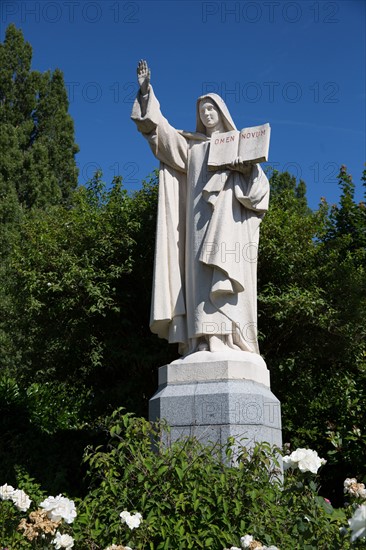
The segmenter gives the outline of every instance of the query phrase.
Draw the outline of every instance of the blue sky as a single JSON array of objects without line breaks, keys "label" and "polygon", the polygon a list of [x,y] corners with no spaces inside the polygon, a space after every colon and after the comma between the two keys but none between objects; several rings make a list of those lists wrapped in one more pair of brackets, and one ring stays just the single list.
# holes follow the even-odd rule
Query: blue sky
[{"label": "blue sky", "polygon": [[339,195],[336,178],[340,164],[345,164],[358,186],[357,198],[361,199],[362,189],[359,183],[366,158],[365,151],[366,102],[365,85],[366,52],[365,47],[365,2],[361,0],[313,1],[254,0],[241,2],[77,0],[0,1],[1,40],[10,21],[20,27],[33,48],[33,69],[42,71],[58,67],[63,71],[69,92],[70,112],[75,122],[76,140],[81,150],[77,157],[80,169],[80,183],[84,183],[98,167],[103,170],[105,181],[110,182],[115,174],[121,174],[128,189],[139,189],[142,180],[157,166],[157,162],[129,117],[136,88],[136,66],[139,59],[146,58],[151,68],[154,89],[166,117],[176,128],[195,129],[195,101],[206,90],[221,93],[238,128],[270,122],[272,130],[269,162],[281,171],[286,169],[307,183],[309,204],[316,209],[321,196],[325,196],[329,202],[337,202]]}]

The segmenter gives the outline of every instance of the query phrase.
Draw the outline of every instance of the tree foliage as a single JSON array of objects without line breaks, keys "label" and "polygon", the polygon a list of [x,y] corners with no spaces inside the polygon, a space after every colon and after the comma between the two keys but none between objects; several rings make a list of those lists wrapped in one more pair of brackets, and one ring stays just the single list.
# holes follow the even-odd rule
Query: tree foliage
[{"label": "tree foliage", "polygon": [[[272,198],[270,212],[263,222],[260,261],[259,323],[263,338],[261,349],[271,371],[272,389],[282,403],[284,438],[296,446],[310,445],[329,458],[331,466],[327,471],[328,496],[335,485],[333,476],[340,479],[352,474],[365,477],[364,458],[366,449],[365,418],[366,405],[365,382],[366,375],[365,352],[366,277],[365,270],[365,239],[366,223],[364,202],[357,204],[354,199],[354,184],[343,166],[339,175],[341,195],[339,205],[329,206],[324,198],[316,212],[310,211],[299,194],[295,179],[288,174],[274,173],[271,178]],[[342,498],[339,492],[334,498]]]},{"label": "tree foliage", "polygon": [[[46,468],[39,472],[39,455],[44,447],[43,432],[58,450],[58,436],[73,438],[78,429],[81,441],[86,444],[85,435],[97,427],[99,417],[121,404],[141,414],[146,412],[148,400],[155,385],[156,366],[170,361],[174,356],[165,343],[156,339],[149,331],[149,307],[153,257],[157,185],[155,175],[132,197],[123,189],[120,178],[115,178],[108,191],[98,172],[86,187],[80,187],[74,192],[72,208],[57,204],[45,210],[34,208],[24,214],[19,224],[17,237],[12,241],[12,252],[4,267],[0,294],[0,385],[18,387],[20,398],[5,406],[24,420],[22,425],[6,421],[3,432],[3,447],[0,440],[0,457],[5,471],[9,471],[9,448],[4,441],[11,439],[11,460],[24,466],[46,484],[54,484]],[[64,486],[74,477],[67,464],[72,462],[66,448],[58,458]],[[28,440],[32,441],[32,452],[25,455],[22,448]],[[80,458],[80,445],[72,450]]]},{"label": "tree foliage", "polygon": [[[7,266],[3,274],[1,353],[2,369],[24,387],[27,395],[33,396],[35,383],[44,408],[48,399],[56,402],[58,388],[80,388],[77,400],[63,400],[59,422],[50,414],[42,416],[34,401],[28,396],[29,423],[48,433],[93,423],[100,416],[122,404],[129,410],[147,415],[147,401],[156,389],[156,368],[176,358],[176,350],[151,334],[148,328],[157,197],[156,173],[132,196],[125,191],[118,177],[108,189],[97,173],[86,188],[81,187],[74,193],[72,209],[57,205],[44,210],[35,208],[23,215]],[[288,174],[273,173],[271,177],[272,198],[270,211],[262,223],[259,262],[259,290],[258,302],[261,351],[271,371],[272,389],[282,403],[284,440],[296,446],[312,446],[330,461],[323,487],[329,497],[338,478],[354,475],[364,477],[365,425],[365,233],[364,205],[354,203],[352,182],[342,167],[339,177],[341,192],[340,205],[330,206],[323,199],[317,211],[311,211],[306,203],[305,185]]]},{"label": "tree foliage", "polygon": [[[6,331],[12,334],[13,353],[10,358],[6,349],[2,358],[3,364],[25,381],[67,381],[73,384],[86,382],[109,403],[116,404],[127,397],[127,404],[132,405],[133,398],[127,396],[145,376],[146,369],[152,368],[149,354],[156,346],[148,328],[148,307],[150,296],[155,217],[154,213],[156,185],[146,183],[141,191],[131,198],[122,187],[120,178],[116,178],[107,192],[100,174],[96,174],[87,187],[81,187],[75,192],[71,209],[58,205],[47,210],[33,209],[23,221],[8,265],[6,294],[12,296],[12,303],[8,305]],[[141,402],[131,407],[137,411],[142,412]],[[145,407],[147,396],[143,400]]]},{"label": "tree foliage", "polygon": [[59,69],[42,73],[31,70],[32,52],[31,45],[25,41],[21,30],[10,24],[6,31],[4,43],[0,45],[0,64],[1,68],[0,79],[0,145],[2,153],[0,161],[0,195],[3,205],[0,212],[3,221],[8,219],[14,207],[15,195],[20,204],[26,207],[44,207],[49,204],[55,204],[69,200],[70,194],[77,184],[77,170],[75,158],[78,148],[74,141],[74,130],[73,121],[68,112],[68,101],[62,73]]}]

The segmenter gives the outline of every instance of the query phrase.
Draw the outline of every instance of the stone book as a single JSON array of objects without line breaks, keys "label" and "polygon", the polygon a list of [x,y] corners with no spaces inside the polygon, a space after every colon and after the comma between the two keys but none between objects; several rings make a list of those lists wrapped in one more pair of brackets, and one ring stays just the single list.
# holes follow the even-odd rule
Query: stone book
[{"label": "stone book", "polygon": [[235,130],[223,133],[215,134],[211,137],[210,148],[208,162],[208,169],[212,171],[222,168],[232,163],[237,157],[241,157],[243,162],[248,162],[252,164],[264,162],[268,161],[268,156],[270,136],[270,125],[268,123],[258,126],[245,128],[240,131]]}]

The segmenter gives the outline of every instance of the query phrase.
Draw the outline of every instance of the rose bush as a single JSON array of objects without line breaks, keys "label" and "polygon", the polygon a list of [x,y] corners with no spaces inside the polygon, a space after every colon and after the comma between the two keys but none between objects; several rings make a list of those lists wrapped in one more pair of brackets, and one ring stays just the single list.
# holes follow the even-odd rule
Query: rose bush
[{"label": "rose bush", "polygon": [[[85,458],[90,486],[88,494],[77,502],[77,513],[74,501],[61,495],[44,497],[38,486],[28,480],[21,483],[21,490],[6,484],[0,487],[0,523],[1,543],[9,550],[24,548],[43,549],[46,543],[56,549],[99,550],[169,550],[173,548],[222,550],[226,548],[237,550],[241,548],[275,550],[313,549],[320,550],[345,550],[364,547],[366,532],[366,504],[358,506],[360,486],[355,478],[347,478],[345,485],[352,502],[344,508],[334,509],[328,500],[318,495],[316,472],[324,462],[313,450],[300,448],[287,456],[285,463],[291,464],[282,479],[280,468],[280,450],[263,443],[251,449],[233,447],[234,440],[229,440],[226,446],[203,446],[195,439],[186,439],[168,446],[161,443],[168,440],[170,434],[163,426],[117,411],[104,423],[110,434],[108,446],[87,450]],[[20,505],[25,498],[25,494],[35,508],[27,519]],[[235,459],[235,467],[229,466]]]}]

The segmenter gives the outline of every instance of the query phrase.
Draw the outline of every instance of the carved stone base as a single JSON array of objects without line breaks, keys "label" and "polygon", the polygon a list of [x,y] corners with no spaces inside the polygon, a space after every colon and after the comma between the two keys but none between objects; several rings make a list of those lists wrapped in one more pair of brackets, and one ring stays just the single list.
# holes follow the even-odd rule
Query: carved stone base
[{"label": "carved stone base", "polygon": [[[238,444],[251,448],[257,442],[265,441],[273,445],[282,446],[280,401],[271,393],[269,385],[269,374],[264,361],[259,355],[243,352],[231,352],[238,355],[225,358],[216,353],[199,352],[159,369],[159,387],[157,392],[150,400],[149,416],[151,421],[164,418],[171,427],[171,436],[172,442],[183,436],[194,436],[204,443],[218,443],[224,445],[229,437],[234,437]],[[189,362],[198,356],[203,359],[203,353],[212,360]]]}]

